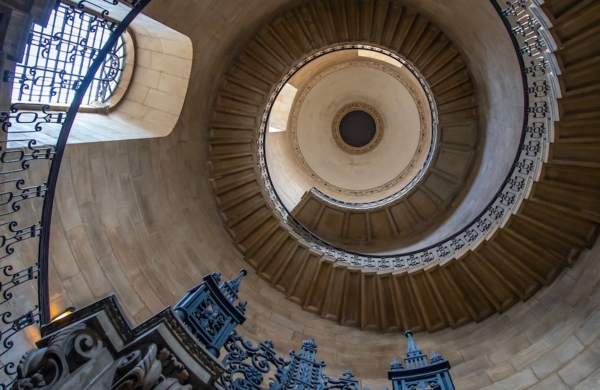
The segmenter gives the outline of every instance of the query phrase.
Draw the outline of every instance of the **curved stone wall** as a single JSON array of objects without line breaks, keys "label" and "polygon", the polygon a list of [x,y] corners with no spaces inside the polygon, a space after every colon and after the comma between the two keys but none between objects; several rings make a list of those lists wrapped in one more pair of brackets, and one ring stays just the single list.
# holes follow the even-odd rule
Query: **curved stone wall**
[{"label": "curved stone wall", "polygon": [[[223,230],[217,228],[219,221],[206,184],[196,187],[183,175],[195,155],[195,149],[178,137],[160,139],[96,144],[69,146],[68,158],[62,172],[52,244],[52,309],[56,314],[72,304],[81,307],[109,293],[115,293],[134,323],[142,321],[165,306],[176,304],[188,288],[199,282],[204,273],[218,269],[228,277],[236,275],[240,268],[247,266]],[[554,284],[541,290],[526,302],[519,303],[503,314],[496,314],[480,323],[471,323],[455,330],[447,329],[433,334],[419,333],[416,337],[420,347],[429,354],[434,350],[449,359],[453,367],[451,372],[458,389],[476,389],[498,381],[494,388],[525,388],[539,382],[539,388],[571,388],[596,372],[588,381],[600,380],[600,289],[600,244],[585,252],[574,267],[560,275]],[[319,347],[319,357],[328,363],[328,372],[338,375],[349,367],[365,386],[384,387],[389,361],[406,353],[406,342],[402,333],[380,334],[341,326],[304,311],[251,271],[242,283],[241,298],[249,301],[246,322],[239,331],[253,342],[272,338],[280,354],[299,347],[303,339],[314,337]]]},{"label": "curved stone wall", "polygon": [[[237,45],[233,42],[251,32],[263,16],[279,12],[283,2],[267,1],[178,3],[153,0],[148,15],[170,26],[176,26],[194,42],[194,59],[189,93],[175,130],[165,138],[76,145],[69,145],[59,183],[52,237],[51,294],[53,315],[72,305],[81,307],[112,292],[116,293],[132,321],[138,323],[169,304],[173,304],[206,273],[219,270],[228,278],[247,265],[223,227],[211,191],[205,166],[207,145],[204,131],[220,64],[231,58]],[[520,302],[502,314],[494,314],[483,321],[430,334],[416,334],[418,345],[430,354],[434,349],[454,365],[451,372],[458,389],[478,389],[491,385],[491,389],[564,388],[595,389],[600,381],[600,287],[598,283],[600,249],[597,244],[592,250],[586,250],[572,268],[560,274],[550,287],[544,287],[526,302]],[[404,356],[406,346],[404,335],[367,332],[339,325],[306,312],[285,298],[252,271],[242,284],[241,296],[249,301],[248,319],[240,331],[251,340],[272,339],[280,352],[299,347],[303,338],[314,337],[319,347],[319,357],[328,363],[328,371],[338,374],[350,367],[365,386],[381,387],[390,385],[384,378],[391,358]],[[597,221],[598,159],[589,140],[588,148],[577,154],[572,143],[555,146],[552,151],[555,164],[549,164],[543,174],[551,180],[568,176],[571,184],[540,183],[535,189],[542,198],[570,192],[563,202],[564,206],[551,209],[558,215],[573,207],[571,202],[577,202],[580,214]],[[597,127],[576,127],[576,114],[599,105],[594,90],[586,89],[579,95],[582,99],[563,102],[563,111],[575,118],[561,125],[562,138],[597,140]],[[577,91],[585,74],[569,73],[564,90]],[[560,161],[572,161],[578,157],[586,160],[585,166],[574,172]],[[573,191],[586,182],[597,190],[587,193]],[[566,64],[578,62],[577,54],[565,57]],[[537,235],[548,235],[547,226],[538,228]],[[572,33],[566,28],[563,34],[565,42]],[[559,243],[561,235],[559,231],[553,238]],[[532,218],[525,213],[519,220]],[[577,48],[577,41],[566,48]]]}]

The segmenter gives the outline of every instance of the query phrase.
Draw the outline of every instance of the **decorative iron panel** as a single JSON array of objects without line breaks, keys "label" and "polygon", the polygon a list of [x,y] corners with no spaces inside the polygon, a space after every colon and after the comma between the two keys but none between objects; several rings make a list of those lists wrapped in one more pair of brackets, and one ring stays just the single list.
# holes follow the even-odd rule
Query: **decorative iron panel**
[{"label": "decorative iron panel", "polygon": [[[75,6],[57,2],[46,28],[34,24],[29,36],[22,62],[17,63],[14,78],[12,102],[27,102],[45,104],[70,104],[80,86],[87,71],[110,35],[114,22],[91,13],[82,12]],[[112,96],[120,80],[125,64],[125,45],[123,39],[119,37],[117,44],[111,48],[86,92],[83,102],[88,105],[94,102],[104,103]]]}]

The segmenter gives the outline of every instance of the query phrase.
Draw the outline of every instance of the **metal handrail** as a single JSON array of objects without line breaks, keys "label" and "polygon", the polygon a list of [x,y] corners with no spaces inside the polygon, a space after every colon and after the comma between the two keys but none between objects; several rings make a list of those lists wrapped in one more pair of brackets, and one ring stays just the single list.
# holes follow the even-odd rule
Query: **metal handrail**
[{"label": "metal handrail", "polygon": [[[560,71],[552,52],[555,45],[544,23],[545,19],[535,0],[490,0],[506,27],[514,46],[522,73],[524,100],[524,114],[520,142],[512,167],[493,198],[483,210],[462,229],[438,242],[416,250],[389,255],[371,256],[341,249],[317,236],[299,222],[283,204],[270,178],[264,152],[264,138],[258,140],[259,168],[269,201],[279,218],[306,242],[312,248],[339,261],[347,262],[351,265],[380,270],[390,270],[417,267],[459,256],[477,245],[505,223],[527,197],[532,185],[538,178],[553,135],[553,121],[559,120],[556,99],[560,98],[560,88],[556,77]],[[291,75],[287,74],[279,83],[271,96],[261,123],[261,129],[268,123],[271,105]],[[371,202],[378,208],[377,202]]]},{"label": "metal handrail", "polygon": [[[13,104],[10,111],[1,113],[2,126],[6,139],[0,141],[0,194],[1,198],[0,225],[0,249],[4,249],[4,254],[0,254],[0,261],[16,253],[14,246],[28,239],[39,237],[37,263],[22,270],[13,272],[12,260],[4,261],[0,266],[0,275],[4,276],[0,284],[1,299],[0,305],[5,304],[11,299],[16,287],[37,279],[37,305],[31,308],[19,308],[20,312],[15,315],[15,307],[4,306],[0,318],[5,326],[0,333],[0,356],[4,355],[14,346],[11,337],[29,326],[37,324],[43,325],[50,322],[49,265],[50,228],[57,181],[68,138],[74,123],[75,117],[82,103],[88,88],[93,81],[98,70],[121,36],[150,0],[81,0],[75,5],[67,3],[79,15],[85,14],[100,21],[104,27],[110,29],[110,36],[95,56],[82,81],[78,86],[68,111],[52,111],[49,105],[43,106],[41,111],[27,111],[25,105]],[[32,225],[21,227],[15,216],[21,209],[21,201],[43,198],[43,202],[40,220]],[[27,171],[33,163],[44,161],[51,161],[46,182],[38,185],[28,186],[24,178],[14,178],[16,174]],[[37,137],[46,127],[60,124],[60,131],[55,143],[51,145],[39,141]],[[119,22],[109,17],[110,11],[118,7],[130,7],[125,17]],[[0,367],[1,373],[9,377],[16,373],[14,361],[7,362],[2,358],[4,365]],[[10,388],[12,382],[0,384],[0,389]]]},{"label": "metal handrail", "polygon": [[[122,21],[118,24],[89,68],[67,112],[67,117],[63,125],[55,147],[55,154],[50,167],[42,212],[41,224],[42,228],[39,245],[38,261],[40,268],[39,288],[40,298],[40,311],[42,324],[50,322],[49,301],[48,270],[49,259],[50,229],[44,229],[43,226],[50,226],[54,201],[56,185],[67,141],[77,113],[85,95],[87,89],[93,81],[96,73],[112,48],[134,19],[151,0],[135,0],[131,2],[133,8]],[[86,1],[84,0],[78,4],[82,5]]]}]

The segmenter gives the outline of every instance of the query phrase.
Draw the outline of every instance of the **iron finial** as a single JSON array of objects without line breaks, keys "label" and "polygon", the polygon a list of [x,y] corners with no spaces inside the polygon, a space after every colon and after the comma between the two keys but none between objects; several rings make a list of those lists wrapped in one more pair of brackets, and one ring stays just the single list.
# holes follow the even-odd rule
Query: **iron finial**
[{"label": "iron finial", "polygon": [[412,336],[414,336],[413,335],[412,331],[408,330],[405,333],[405,335],[408,339],[408,345],[407,356],[410,357],[421,355],[421,351],[418,348]]},{"label": "iron finial", "polygon": [[394,359],[390,364],[390,368],[393,369],[403,369],[402,363],[395,358]]},{"label": "iron finial", "polygon": [[317,346],[313,338],[309,338],[311,339],[305,340],[303,342],[303,346],[306,347],[313,349],[317,349]]},{"label": "iron finial", "polygon": [[233,289],[235,293],[239,292],[239,287],[240,287],[243,276],[247,275],[247,271],[245,269],[241,269],[239,275],[234,279],[229,282],[231,288]]},{"label": "iron finial", "polygon": [[239,275],[234,279],[223,283],[218,287],[223,293],[227,300],[232,303],[236,301],[238,297],[239,287],[240,287],[243,276],[247,275],[247,271],[245,269],[241,269]]},{"label": "iron finial", "polygon": [[430,358],[430,362],[433,364],[434,363],[442,360],[442,356],[434,351],[432,351],[432,354]]}]

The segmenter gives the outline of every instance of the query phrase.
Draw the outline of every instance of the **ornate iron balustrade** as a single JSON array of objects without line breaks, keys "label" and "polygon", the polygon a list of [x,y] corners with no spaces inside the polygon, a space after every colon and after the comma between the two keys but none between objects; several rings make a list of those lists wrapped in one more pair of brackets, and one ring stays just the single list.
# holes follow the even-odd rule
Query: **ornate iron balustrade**
[{"label": "ornate iron balustrade", "polygon": [[[300,352],[289,351],[290,359],[286,360],[275,354],[273,341],[267,340],[255,346],[250,342],[244,340],[235,330],[224,345],[228,355],[221,361],[226,370],[216,383],[218,388],[225,390],[258,390],[262,389],[277,390],[361,390],[359,382],[353,379],[354,375],[349,370],[344,373],[342,378],[332,379],[323,373],[325,362],[317,360],[317,345],[313,339],[304,340]],[[408,345],[407,356],[404,360],[406,368],[396,359],[391,363],[391,368],[388,372],[388,377],[392,382],[393,390],[415,390],[419,389],[442,390],[455,390],[449,373],[450,363],[434,352],[429,360],[417,347],[412,337],[412,332],[407,331]]]},{"label": "ornate iron balustrade", "polygon": [[[227,353],[221,362],[226,371],[216,380],[216,386],[222,390],[361,390],[358,381],[354,380],[352,372],[346,371],[341,378],[333,379],[323,373],[326,363],[317,359],[317,345],[313,339],[305,340],[299,352],[289,351],[289,360],[276,355],[274,342],[267,340],[254,346],[233,329],[245,321],[246,302],[241,302],[236,308],[234,304],[238,299],[239,288],[246,271],[242,270],[235,279],[220,284],[221,273],[212,273],[203,277],[204,282],[189,291],[186,295],[175,307],[174,311],[191,332],[206,348],[213,356],[218,357],[223,348]],[[407,390],[426,389],[428,385],[431,390],[455,390],[449,372],[450,364],[434,351],[429,361],[418,348],[412,337],[412,331],[407,331],[408,345],[407,356],[404,360],[405,369],[396,359],[392,362],[388,377],[392,382],[394,390]]]},{"label": "ornate iron balustrade", "polygon": [[[233,305],[238,299],[239,288],[246,271],[242,270],[235,279],[220,284],[221,273],[214,273],[204,276],[202,283],[190,290],[182,300],[175,306],[174,311],[199,342],[214,356],[218,358],[223,348],[227,353],[222,362],[226,372],[215,382],[222,390],[256,390],[263,389],[264,381],[269,380],[269,390],[360,390],[357,381],[352,380],[352,375],[349,371],[344,374],[344,378],[332,379],[323,373],[324,363],[316,360],[317,346],[313,339],[304,341],[300,353],[290,352],[290,360],[277,357],[272,341],[267,340],[256,346],[242,338],[233,328],[245,321],[246,302],[240,302],[237,307]],[[274,377],[264,378],[270,374]]]},{"label": "ornate iron balustrade", "polygon": [[242,324],[245,320],[246,301],[240,302],[237,307],[233,305],[238,298],[239,287],[243,276],[247,275],[247,270],[242,270],[236,279],[219,284],[221,279],[221,273],[212,273],[203,277],[204,282],[190,290],[186,295],[175,307],[175,312],[191,331],[206,347],[213,356],[219,357],[221,349],[232,331],[238,324]]},{"label": "ornate iron balustrade", "polygon": [[221,362],[227,371],[216,381],[222,389],[240,390],[261,389],[266,375],[271,373],[275,377],[270,379],[269,389],[323,390],[327,389],[352,390],[359,390],[357,382],[351,380],[352,374],[348,372],[344,379],[333,380],[323,374],[322,369],[326,363],[316,361],[317,346],[312,339],[304,342],[300,353],[290,352],[291,359],[287,361],[276,356],[273,344],[269,339],[255,347],[249,342],[245,341],[233,328],[245,321],[246,301],[235,307],[242,278],[247,272],[242,269],[240,273],[235,279],[220,284],[221,273],[212,273],[203,277],[204,282],[190,290],[186,295],[175,307],[175,312],[188,328],[213,356],[219,357],[222,347],[228,352]]},{"label": "ornate iron balustrade", "polygon": [[[290,350],[290,360],[285,360],[275,354],[273,341],[267,340],[255,346],[250,342],[244,340],[235,330],[224,345],[227,353],[222,362],[226,372],[218,379],[217,384],[220,389],[235,390],[257,390],[261,389],[278,390],[359,390],[360,388],[357,381],[352,380],[353,374],[347,370],[343,378],[331,379],[323,373],[324,362],[320,362],[316,360],[317,346],[313,339],[305,340],[299,353]],[[273,377],[265,378],[270,373]]]},{"label": "ornate iron balustrade", "polygon": [[[10,353],[14,345],[15,335],[32,325],[50,323],[49,296],[49,279],[48,275],[50,226],[55,191],[62,158],[70,131],[77,111],[88,94],[88,89],[95,79],[107,77],[106,59],[111,57],[124,31],[150,0],[81,0],[76,7],[67,6],[70,18],[83,20],[92,28],[102,27],[106,29],[107,36],[102,47],[93,50],[85,46],[85,41],[69,42],[67,37],[53,36],[52,43],[60,46],[59,51],[69,54],[67,60],[56,62],[55,75],[69,75],[71,63],[84,64],[87,68],[84,77],[76,80],[52,80],[73,89],[74,95],[69,107],[63,111],[51,110],[49,106],[43,106],[40,111],[22,110],[19,104],[13,104],[9,112],[1,112],[2,134],[0,141],[0,288],[2,295],[0,302],[0,359],[3,363],[0,367],[0,374],[7,379],[16,375],[16,366]],[[127,15],[121,20],[108,19],[110,12],[118,8],[127,8],[128,12],[118,12]],[[10,388],[10,380],[0,385],[0,389]],[[19,305],[15,304],[15,297],[19,297]],[[40,175],[46,169],[47,176]],[[32,302],[29,306],[22,302]]]},{"label": "ornate iron balustrade", "polygon": [[[522,72],[524,92],[524,120],[519,147],[511,170],[491,201],[477,217],[458,232],[439,242],[415,251],[382,256],[368,256],[340,249],[317,237],[294,218],[280,200],[270,180],[264,152],[264,131],[269,118],[269,110],[283,86],[291,76],[287,74],[277,86],[270,99],[262,119],[257,146],[261,178],[273,208],[281,219],[312,248],[339,261],[343,261],[355,266],[384,270],[403,269],[420,266],[454,257],[476,246],[505,222],[527,196],[532,185],[538,178],[553,135],[553,122],[559,120],[557,101],[561,96],[557,76],[561,74],[555,56],[556,45],[548,31],[551,25],[539,7],[540,0],[490,0],[505,24],[514,45]],[[353,204],[336,200],[336,204],[352,208],[376,208],[391,201],[387,199],[366,204]],[[387,54],[397,59],[393,53],[371,46],[359,46]],[[334,200],[313,188],[314,193],[329,202]],[[402,190],[391,197],[403,195]],[[338,47],[324,50],[329,53]],[[432,100],[433,96],[428,94],[428,99]],[[423,79],[422,85],[427,85]]]}]

